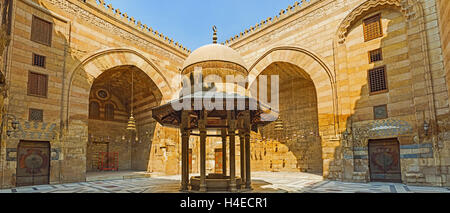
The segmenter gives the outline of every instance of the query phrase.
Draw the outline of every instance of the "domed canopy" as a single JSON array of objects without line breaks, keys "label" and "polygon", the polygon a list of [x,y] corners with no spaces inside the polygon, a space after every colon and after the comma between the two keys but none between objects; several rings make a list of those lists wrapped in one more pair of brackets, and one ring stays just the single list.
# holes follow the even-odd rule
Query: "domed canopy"
[{"label": "domed canopy", "polygon": [[199,48],[190,54],[188,58],[184,61],[183,70],[184,70],[190,66],[196,64],[204,62],[215,61],[229,62],[240,66],[247,70],[245,63],[238,52],[227,46],[219,44],[210,44]]}]

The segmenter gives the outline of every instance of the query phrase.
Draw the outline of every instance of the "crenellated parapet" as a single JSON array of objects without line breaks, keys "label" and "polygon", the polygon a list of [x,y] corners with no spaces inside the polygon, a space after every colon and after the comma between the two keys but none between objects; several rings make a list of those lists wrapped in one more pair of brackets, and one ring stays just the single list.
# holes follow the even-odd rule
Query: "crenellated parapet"
[{"label": "crenellated parapet", "polygon": [[175,41],[162,33],[157,31],[138,20],[136,20],[133,16],[129,16],[126,12],[122,12],[119,8],[114,8],[112,4],[107,4],[106,0],[79,0],[85,3],[95,7],[109,15],[121,21],[129,26],[146,34],[147,35],[172,47],[177,48],[187,54],[191,54],[191,51],[185,47],[180,43]]},{"label": "crenellated parapet", "polygon": [[281,10],[277,16],[271,17],[268,18],[243,31],[227,40],[223,43],[222,44],[226,45],[230,45],[246,37],[256,33],[271,26],[276,23],[277,23],[306,8],[314,2],[319,1],[317,0],[299,0],[301,1],[296,1],[293,6],[289,5],[286,9]]}]

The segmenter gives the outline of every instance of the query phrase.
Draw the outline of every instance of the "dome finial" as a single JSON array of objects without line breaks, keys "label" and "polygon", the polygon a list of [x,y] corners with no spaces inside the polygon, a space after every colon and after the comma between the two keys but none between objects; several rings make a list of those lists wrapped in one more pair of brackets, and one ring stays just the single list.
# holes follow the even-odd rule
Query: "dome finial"
[{"label": "dome finial", "polygon": [[213,29],[213,44],[217,44],[217,38],[218,40],[217,35],[217,27],[214,25],[212,29]]}]

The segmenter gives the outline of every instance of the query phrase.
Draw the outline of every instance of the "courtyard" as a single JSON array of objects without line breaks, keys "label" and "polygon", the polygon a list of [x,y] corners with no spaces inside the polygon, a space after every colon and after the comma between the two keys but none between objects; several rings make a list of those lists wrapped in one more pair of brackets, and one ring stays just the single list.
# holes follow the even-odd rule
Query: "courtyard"
[{"label": "courtyard", "polygon": [[[380,183],[376,182],[370,183],[348,183],[336,181],[324,181],[321,176],[305,173],[280,172],[276,173],[268,172],[255,172],[253,178],[253,193],[450,193],[450,188],[413,186],[395,183]],[[109,175],[105,174],[103,176],[95,174],[90,178],[105,179],[92,181],[67,184],[31,186],[0,190],[0,193],[178,193],[181,176],[170,176],[146,177],[142,174],[137,174],[133,172],[127,173],[122,173]]]}]

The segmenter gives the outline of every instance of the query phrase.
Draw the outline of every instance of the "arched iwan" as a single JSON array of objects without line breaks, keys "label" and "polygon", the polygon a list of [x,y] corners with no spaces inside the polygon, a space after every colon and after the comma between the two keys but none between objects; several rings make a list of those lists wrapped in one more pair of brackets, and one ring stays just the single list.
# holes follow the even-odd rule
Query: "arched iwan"
[{"label": "arched iwan", "polygon": [[273,63],[278,62],[285,62],[290,63],[304,69],[306,73],[308,73],[316,88],[317,93],[319,120],[319,129],[322,135],[330,137],[337,136],[338,118],[337,120],[338,112],[335,75],[323,61],[315,54],[305,49],[299,47],[285,46],[282,47],[277,47],[270,50],[258,59],[249,69],[249,85],[252,85],[260,74],[269,66]]},{"label": "arched iwan", "polygon": [[167,101],[166,99],[170,98],[173,91],[173,89],[163,74],[151,61],[141,54],[136,51],[128,49],[111,49],[100,51],[86,58],[76,67],[71,74],[68,91],[66,95],[66,111],[65,122],[67,127],[69,124],[69,120],[86,120],[90,90],[94,80],[104,72],[114,67],[128,65],[135,66],[147,74],[159,89],[162,95],[161,99],[163,103]]}]

